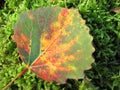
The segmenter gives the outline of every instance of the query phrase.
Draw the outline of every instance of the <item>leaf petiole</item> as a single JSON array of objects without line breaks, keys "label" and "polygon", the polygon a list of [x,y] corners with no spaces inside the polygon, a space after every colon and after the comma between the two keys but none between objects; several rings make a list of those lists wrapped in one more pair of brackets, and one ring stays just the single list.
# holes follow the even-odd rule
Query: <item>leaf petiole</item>
[{"label": "leaf petiole", "polygon": [[14,81],[21,77],[24,73],[28,71],[29,67],[27,65],[26,68],[23,69],[14,79],[5,86],[2,90],[6,90]]}]

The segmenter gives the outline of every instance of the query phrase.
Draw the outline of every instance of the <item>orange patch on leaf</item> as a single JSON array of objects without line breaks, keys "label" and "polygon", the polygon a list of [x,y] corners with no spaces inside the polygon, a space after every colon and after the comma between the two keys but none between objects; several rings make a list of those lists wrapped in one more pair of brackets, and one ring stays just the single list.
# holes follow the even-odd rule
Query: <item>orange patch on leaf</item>
[{"label": "orange patch on leaf", "polygon": [[23,50],[28,53],[30,52],[30,47],[29,46],[30,42],[29,39],[23,34],[19,32],[21,31],[17,30],[16,31],[14,35],[14,39],[16,43],[17,41],[17,47]]},{"label": "orange patch on leaf", "polygon": [[68,9],[64,8],[66,9],[62,9],[61,14],[63,17],[67,17],[69,14],[69,13]]},{"label": "orange patch on leaf", "polygon": [[32,20],[33,21],[35,21],[34,16],[32,14],[28,13],[27,14],[28,18]]},{"label": "orange patch on leaf", "polygon": [[[72,68],[64,66],[63,67],[62,63],[59,62],[59,58],[56,62],[56,59],[55,61],[53,57],[51,58],[50,59],[48,55],[48,57],[46,56],[47,57],[46,60],[44,55],[43,57],[41,57],[38,59],[37,60],[32,66],[31,70],[37,74],[38,76],[47,81],[51,81],[54,80],[60,82],[59,78],[60,80],[60,76],[61,77],[65,78],[66,74],[65,76],[63,72],[65,72],[65,73],[75,70],[71,67]],[[44,60],[41,59],[44,58]]]}]

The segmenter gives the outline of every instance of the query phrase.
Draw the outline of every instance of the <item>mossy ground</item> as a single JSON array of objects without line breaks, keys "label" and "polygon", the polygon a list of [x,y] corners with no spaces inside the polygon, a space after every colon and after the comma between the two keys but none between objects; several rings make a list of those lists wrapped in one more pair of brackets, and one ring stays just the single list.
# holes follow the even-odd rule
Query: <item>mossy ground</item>
[{"label": "mossy ground", "polygon": [[60,85],[54,82],[50,82],[50,83],[44,81],[37,77],[36,75],[29,71],[26,73],[20,78],[13,83],[8,89],[9,90],[120,90],[120,13],[117,13],[111,12],[112,7],[113,8],[120,7],[120,0],[6,0],[5,3],[2,0],[0,3],[0,34],[0,90],[18,74],[25,66],[21,61],[19,58],[15,42],[12,41],[11,36],[14,34],[12,26],[16,21],[17,17],[21,12],[26,11],[30,9],[34,9],[38,7],[45,6],[51,6],[55,5],[63,7],[73,8],[77,8],[82,16],[86,21],[86,23],[90,28],[90,32],[91,34],[94,38],[93,43],[96,50],[94,54],[93,55],[95,59],[95,61],[92,66],[92,69],[85,71],[85,78],[82,80],[77,81],[75,80],[68,80],[66,84],[62,85]]}]

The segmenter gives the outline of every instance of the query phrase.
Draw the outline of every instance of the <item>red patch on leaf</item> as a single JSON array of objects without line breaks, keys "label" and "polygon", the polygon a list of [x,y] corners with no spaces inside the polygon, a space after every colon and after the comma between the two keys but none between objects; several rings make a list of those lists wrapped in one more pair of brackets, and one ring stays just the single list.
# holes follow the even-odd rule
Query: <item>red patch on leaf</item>
[{"label": "red patch on leaf", "polygon": [[69,14],[69,13],[68,9],[62,9],[61,14],[63,17],[67,17]]}]

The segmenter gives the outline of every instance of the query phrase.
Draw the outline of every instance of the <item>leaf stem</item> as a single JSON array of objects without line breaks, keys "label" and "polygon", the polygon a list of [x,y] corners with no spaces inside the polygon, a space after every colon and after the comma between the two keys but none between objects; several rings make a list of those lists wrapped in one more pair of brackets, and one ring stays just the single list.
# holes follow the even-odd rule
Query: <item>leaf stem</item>
[{"label": "leaf stem", "polygon": [[27,71],[28,71],[29,66],[28,68],[28,66],[22,70],[14,79],[5,86],[2,90],[6,90],[12,83],[20,77]]}]

